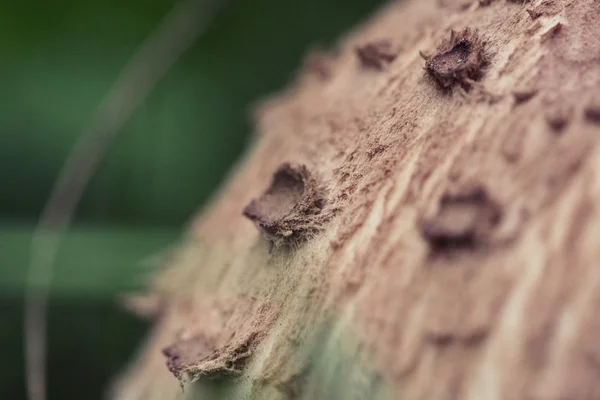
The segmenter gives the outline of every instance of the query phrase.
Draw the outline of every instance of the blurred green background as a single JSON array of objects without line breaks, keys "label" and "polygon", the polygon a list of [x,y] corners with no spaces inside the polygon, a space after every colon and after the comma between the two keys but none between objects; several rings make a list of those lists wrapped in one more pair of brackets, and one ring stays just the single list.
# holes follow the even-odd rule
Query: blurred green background
[{"label": "blurred green background", "polygon": [[[49,399],[102,399],[108,383],[132,355],[150,326],[125,312],[115,303],[115,295],[139,286],[149,269],[139,266],[144,259],[175,243],[188,218],[205,202],[245,147],[251,130],[247,111],[254,100],[281,88],[290,81],[308,47],[331,45],[340,34],[367,16],[381,0],[232,0],[218,15],[208,30],[165,77],[128,125],[88,189],[73,224],[60,249],[51,295],[48,364]],[[176,2],[163,0],[102,1],[98,0],[0,1],[0,345],[3,350],[0,365],[0,399],[24,399],[22,347],[22,304],[31,233],[59,169],[80,132],[128,59]]]}]

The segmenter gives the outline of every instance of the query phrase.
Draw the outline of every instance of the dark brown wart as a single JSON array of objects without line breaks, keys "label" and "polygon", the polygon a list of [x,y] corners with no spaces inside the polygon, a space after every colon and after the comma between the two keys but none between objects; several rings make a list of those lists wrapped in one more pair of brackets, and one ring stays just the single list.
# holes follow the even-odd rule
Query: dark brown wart
[{"label": "dark brown wart", "polygon": [[441,198],[438,212],[433,217],[423,220],[421,224],[421,234],[429,243],[433,251],[440,252],[461,249],[473,249],[486,244],[493,228],[499,224],[502,214],[499,205],[491,199],[483,188],[477,187],[460,194],[446,194]]},{"label": "dark brown wart", "polygon": [[440,88],[445,89],[449,89],[456,85],[468,90],[472,86],[472,82],[480,80],[483,76],[486,68],[489,64],[489,56],[485,48],[486,43],[480,38],[477,32],[467,28],[458,33],[451,31],[451,37],[443,42],[438,48],[435,55],[426,58],[426,70]]},{"label": "dark brown wart", "polygon": [[380,40],[356,47],[355,52],[363,67],[381,70],[388,64],[394,61],[397,56],[397,51],[393,49],[391,41],[387,40]]},{"label": "dark brown wart", "polygon": [[323,212],[325,207],[324,190],[318,183],[316,177],[303,165],[283,163],[274,174],[271,184],[260,197],[250,202],[243,212],[244,216],[253,221],[262,232],[265,238],[277,246],[284,244],[295,244],[305,241],[320,231],[323,225],[329,218],[329,214]]}]

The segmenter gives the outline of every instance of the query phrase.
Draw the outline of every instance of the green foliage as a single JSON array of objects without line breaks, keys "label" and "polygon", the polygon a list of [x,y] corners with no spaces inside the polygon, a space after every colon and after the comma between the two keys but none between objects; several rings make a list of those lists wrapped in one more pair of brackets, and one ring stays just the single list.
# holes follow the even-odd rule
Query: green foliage
[{"label": "green foliage", "polygon": [[[80,219],[115,223],[181,225],[223,178],[227,170],[243,149],[249,129],[248,116],[252,101],[282,87],[291,78],[309,44],[327,44],[350,22],[359,18],[372,6],[370,1],[244,0],[230,2],[207,32],[158,86],[144,106],[126,128],[105,166],[94,181],[81,206]],[[0,85],[3,89],[0,101],[0,210],[12,217],[31,219],[41,208],[62,162],[93,111],[131,55],[171,6],[171,2],[135,0],[126,2],[102,2],[97,0],[40,2],[30,0],[21,2],[4,2],[0,7],[0,54]]]}]

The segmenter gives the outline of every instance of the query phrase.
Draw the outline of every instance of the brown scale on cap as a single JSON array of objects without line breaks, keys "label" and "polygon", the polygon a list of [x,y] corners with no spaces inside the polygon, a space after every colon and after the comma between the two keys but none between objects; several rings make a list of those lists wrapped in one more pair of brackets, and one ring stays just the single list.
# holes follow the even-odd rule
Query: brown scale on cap
[{"label": "brown scale on cap", "polygon": [[380,40],[356,47],[355,51],[362,65],[366,68],[370,68],[378,70],[382,70],[385,66],[395,60],[398,52],[392,48],[392,43],[388,40]]},{"label": "brown scale on cap", "polygon": [[584,117],[588,122],[596,124],[600,124],[600,96],[596,96],[596,97],[592,99],[589,103],[584,109]]},{"label": "brown scale on cap", "polygon": [[526,10],[530,16],[533,20],[537,19],[543,16],[550,16],[558,14],[564,7],[564,4],[555,0],[544,0],[537,6],[533,8]]},{"label": "brown scale on cap", "polygon": [[305,76],[312,76],[321,81],[328,81],[332,76],[336,55],[331,52],[327,52],[321,49],[311,49],[305,57],[304,61],[303,70]]},{"label": "brown scale on cap", "polygon": [[217,347],[215,338],[207,337],[201,334],[190,339],[178,341],[162,350],[163,354],[167,359],[167,368],[180,382],[182,389],[186,378],[194,382],[202,377],[209,378],[232,378],[240,376],[243,372],[248,361],[255,351],[262,337],[258,332],[251,332],[240,338],[234,338],[224,346]]},{"label": "brown scale on cap", "polygon": [[437,2],[440,7],[444,8],[448,8],[452,10],[458,11],[462,11],[466,10],[473,4],[473,0],[438,0]]},{"label": "brown scale on cap", "polygon": [[539,18],[543,15],[542,13],[535,9],[528,9],[526,10],[532,20],[535,20]]},{"label": "brown scale on cap", "polygon": [[536,89],[527,89],[523,90],[520,90],[512,92],[513,96],[515,105],[519,105],[527,103],[537,95],[539,91]]},{"label": "brown scale on cap", "polygon": [[443,42],[438,48],[434,56],[426,58],[426,71],[442,89],[449,89],[456,85],[458,85],[466,90],[470,89],[472,82],[479,80],[483,77],[484,71],[489,64],[489,56],[484,48],[486,44],[479,36],[477,32],[467,28],[458,33],[452,30],[451,37]]},{"label": "brown scale on cap", "polygon": [[563,132],[568,126],[573,118],[574,108],[568,101],[562,98],[560,94],[556,92],[552,92],[545,95],[542,101],[545,118],[548,125],[554,132],[559,133]]},{"label": "brown scale on cap", "polygon": [[216,345],[213,338],[206,337],[202,334],[186,340],[179,341],[166,347],[162,351],[163,355],[167,358],[166,364],[169,371],[175,375],[182,385],[185,377],[186,369],[189,365],[194,365],[198,360],[202,360],[210,356],[216,349]]},{"label": "brown scale on cap", "polygon": [[541,36],[541,42],[543,43],[552,39],[553,39],[561,33],[563,29],[563,24],[559,22],[556,23],[556,24]]},{"label": "brown scale on cap", "polygon": [[421,234],[430,244],[433,251],[438,252],[443,252],[461,249],[473,249],[485,243],[489,237],[490,232],[500,221],[502,213],[498,204],[490,199],[485,190],[479,186],[458,194],[447,194],[442,197],[438,211],[433,217],[423,220],[421,224]]},{"label": "brown scale on cap", "polygon": [[271,185],[258,199],[252,200],[242,213],[254,222],[268,240],[276,246],[287,244],[296,244],[305,241],[320,231],[323,225],[330,218],[330,213],[324,211],[325,206],[324,191],[318,184],[316,179],[304,165],[298,165],[283,163],[275,173]]}]

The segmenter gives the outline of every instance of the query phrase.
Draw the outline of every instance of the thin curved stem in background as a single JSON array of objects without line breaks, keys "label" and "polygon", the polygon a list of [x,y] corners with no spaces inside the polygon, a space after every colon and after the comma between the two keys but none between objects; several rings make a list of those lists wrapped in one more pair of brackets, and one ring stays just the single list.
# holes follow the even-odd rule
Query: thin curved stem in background
[{"label": "thin curved stem in background", "polygon": [[125,124],[148,96],[159,81],[171,68],[180,57],[196,40],[209,24],[224,0],[214,0],[210,4],[197,0],[184,0],[170,12],[152,34],[148,37],[125,67],[98,108],[87,128],[82,133],[61,170],[32,237],[31,254],[25,300],[25,318],[24,322],[26,383],[29,400],[46,400],[46,331],[49,290],[52,280],[53,266],[62,234],[67,229],[84,191],[99,165]]}]

